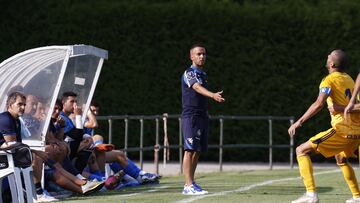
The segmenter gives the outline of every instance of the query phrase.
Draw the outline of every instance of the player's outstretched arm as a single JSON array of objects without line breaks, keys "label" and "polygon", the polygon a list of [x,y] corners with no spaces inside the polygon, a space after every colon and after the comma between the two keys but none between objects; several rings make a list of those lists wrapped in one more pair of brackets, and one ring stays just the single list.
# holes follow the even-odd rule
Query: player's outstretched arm
[{"label": "player's outstretched arm", "polygon": [[214,93],[210,91],[205,88],[200,84],[199,83],[195,83],[192,87],[196,92],[207,97],[211,98],[220,103],[225,101],[225,100],[222,96],[223,91],[218,92]]},{"label": "player's outstretched arm", "polygon": [[326,100],[328,96],[326,93],[320,93],[316,101],[310,106],[300,119],[298,119],[293,125],[292,124],[288,130],[288,132],[291,137],[294,136],[298,127],[302,126],[303,123],[315,115],[324,107]]}]

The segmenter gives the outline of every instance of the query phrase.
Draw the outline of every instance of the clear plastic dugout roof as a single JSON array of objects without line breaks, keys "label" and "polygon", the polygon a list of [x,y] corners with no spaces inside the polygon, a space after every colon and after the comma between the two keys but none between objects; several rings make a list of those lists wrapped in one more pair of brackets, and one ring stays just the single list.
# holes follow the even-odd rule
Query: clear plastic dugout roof
[{"label": "clear plastic dugout roof", "polygon": [[27,128],[23,128],[28,132],[22,132],[23,140],[31,146],[35,146],[40,147],[44,146],[45,137],[51,117],[52,110],[54,106],[56,99],[61,97],[62,92],[72,91],[78,94],[77,100],[79,105],[83,110],[83,122],[88,109],[98,80],[104,59],[108,59],[108,52],[102,49],[86,45],[73,45],[71,46],[51,46],[32,49],[20,53],[4,61],[0,65],[0,112],[6,111],[6,103],[7,95],[14,91],[19,91],[26,95],[27,100],[25,112],[21,119]]}]

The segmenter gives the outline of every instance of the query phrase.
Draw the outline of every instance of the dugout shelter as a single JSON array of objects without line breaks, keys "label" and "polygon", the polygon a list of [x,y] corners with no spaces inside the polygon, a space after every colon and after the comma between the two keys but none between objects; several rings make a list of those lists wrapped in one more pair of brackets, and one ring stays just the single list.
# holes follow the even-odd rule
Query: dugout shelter
[{"label": "dugout shelter", "polygon": [[22,131],[23,142],[34,148],[44,149],[45,141],[45,137],[49,124],[56,99],[61,97],[62,93],[66,91],[72,91],[78,94],[77,101],[79,106],[81,106],[83,111],[83,124],[99,77],[104,60],[108,58],[108,51],[93,46],[85,45],[70,45],[68,46],[50,46],[31,49],[15,55],[7,59],[0,64],[0,112],[6,111],[6,104],[7,96],[10,92],[17,91],[24,93],[27,97],[27,109],[23,117],[24,123],[27,128],[25,132]]}]

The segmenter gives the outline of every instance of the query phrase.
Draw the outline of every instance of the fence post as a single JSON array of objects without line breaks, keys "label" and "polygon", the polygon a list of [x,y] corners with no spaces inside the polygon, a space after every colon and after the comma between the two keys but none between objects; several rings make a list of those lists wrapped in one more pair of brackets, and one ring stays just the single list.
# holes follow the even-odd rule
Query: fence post
[{"label": "fence post", "polygon": [[[290,137],[290,168],[293,169],[294,167],[294,162],[293,158],[294,154],[294,137]],[[291,125],[295,122],[294,121],[292,118],[290,121],[290,125]]]},{"label": "fence post", "polygon": [[183,162],[183,155],[182,140],[182,121],[181,117],[178,118],[179,122],[179,158],[180,170],[180,174],[184,173],[183,172],[183,166],[182,168]]},{"label": "fence post", "polygon": [[223,125],[224,121],[223,118],[221,118],[219,119],[220,125],[220,130],[219,145],[219,160],[220,172],[223,171]]},{"label": "fence post", "polygon": [[272,120],[270,116],[268,121],[269,123],[269,169],[272,170],[273,168],[273,141],[272,126]]},{"label": "fence post", "polygon": [[166,168],[167,161],[169,160],[170,152],[168,136],[167,127],[167,119],[168,115],[169,114],[165,113],[164,112],[163,117],[164,138],[163,142],[164,140],[163,151],[163,168]]},{"label": "fence post", "polygon": [[109,141],[109,144],[112,144],[112,119],[110,118],[108,119],[109,129],[108,137]]},{"label": "fence post", "polygon": [[142,117],[140,120],[140,168],[143,169],[143,121],[144,121]]},{"label": "fence post", "polygon": [[125,131],[124,146],[124,152],[127,157],[128,140],[128,125],[129,121],[128,118],[126,118],[124,119],[125,125]]},{"label": "fence post", "polygon": [[154,149],[154,158],[155,170],[158,175],[159,171],[159,151],[160,147],[159,142],[159,118],[157,118],[155,119],[156,123],[156,143]]}]

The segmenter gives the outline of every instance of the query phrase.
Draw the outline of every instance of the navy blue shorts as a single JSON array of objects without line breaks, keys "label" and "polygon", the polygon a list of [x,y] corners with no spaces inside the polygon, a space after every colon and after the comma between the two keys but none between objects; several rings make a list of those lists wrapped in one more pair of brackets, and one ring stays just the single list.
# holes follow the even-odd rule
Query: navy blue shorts
[{"label": "navy blue shorts", "polygon": [[184,150],[193,151],[199,151],[203,152],[207,151],[208,147],[208,137],[209,119],[206,117],[197,116],[194,116],[190,117],[182,118],[182,130],[184,142]]},{"label": "navy blue shorts", "polygon": [[47,168],[49,169],[44,169],[44,179],[46,182],[49,181],[54,181],[54,174],[56,169]]}]

